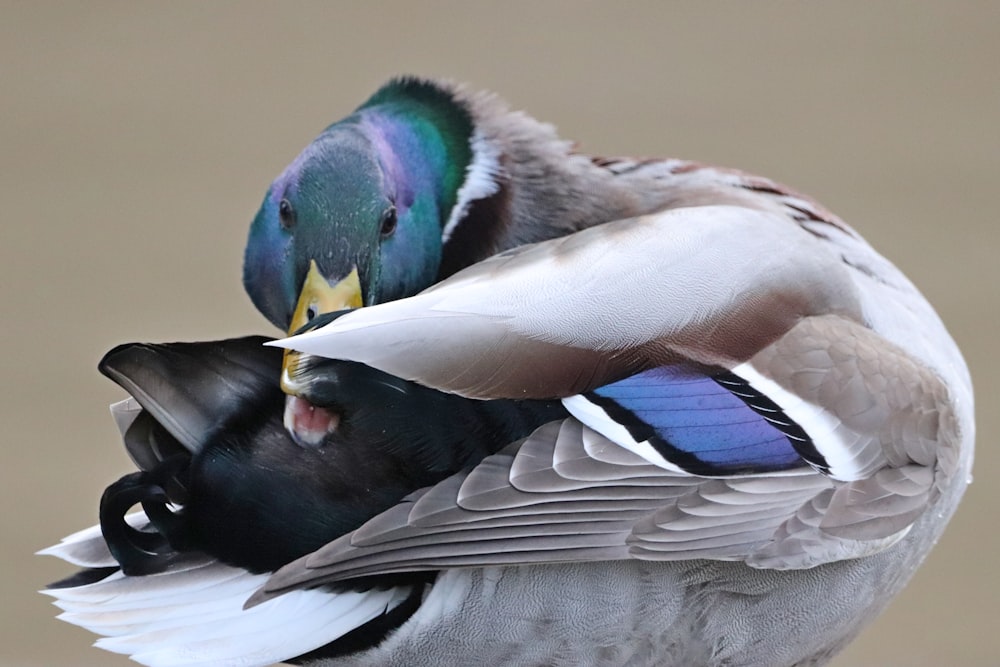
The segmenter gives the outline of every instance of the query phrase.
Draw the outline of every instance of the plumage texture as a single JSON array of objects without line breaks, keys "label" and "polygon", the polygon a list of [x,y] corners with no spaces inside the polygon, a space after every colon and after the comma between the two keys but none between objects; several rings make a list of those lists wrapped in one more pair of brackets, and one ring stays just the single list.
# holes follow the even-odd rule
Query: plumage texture
[{"label": "plumage texture", "polygon": [[[393,571],[439,566],[510,563],[512,550],[522,550],[521,563],[621,557],[660,558],[691,557],[742,559],[757,566],[795,568],[869,554],[894,544],[939,495],[941,485],[955,483],[955,452],[971,427],[971,416],[951,397],[948,382],[961,387],[962,376],[945,375],[961,357],[931,310],[914,290],[900,290],[881,312],[924,310],[922,331],[872,330],[864,320],[864,295],[832,241],[802,232],[795,221],[735,207],[697,207],[603,225],[561,239],[511,251],[473,267],[412,298],[357,311],[282,343],[310,353],[359,361],[407,379],[478,398],[560,396],[576,418],[607,437],[604,448],[624,447],[669,473],[659,488],[690,485],[692,472],[666,456],[679,450],[680,435],[658,452],[651,438],[638,442],[611,413],[581,409],[586,393],[652,369],[681,364],[710,378],[715,368],[732,372],[765,396],[801,429],[812,445],[797,466],[743,463],[745,474],[768,479],[781,492],[780,482],[803,474],[814,482],[779,501],[765,493],[752,502],[721,498],[721,503],[747,503],[749,516],[730,511],[695,520],[692,515],[711,510],[704,495],[719,494],[721,467],[673,504],[657,498],[638,515],[622,514],[614,531],[604,524],[556,539],[552,523],[538,524],[538,534],[489,527],[483,538],[468,528],[477,517],[490,521],[493,511],[508,512],[510,501],[522,506],[560,502],[560,492],[469,508],[460,492],[452,504],[479,511],[462,515],[455,530],[465,538],[435,554],[420,545],[411,564],[391,544],[372,547]],[[338,565],[355,557],[347,547],[367,546],[363,540],[345,537],[302,560],[288,581],[276,577],[269,589],[351,576],[352,568]],[[588,428],[576,435],[546,434],[552,445],[595,437]],[[517,490],[511,475],[494,474],[487,488]],[[658,404],[658,410],[683,410],[667,395]],[[501,540],[506,547],[497,555],[480,540]],[[635,269],[655,268],[646,281],[635,279]],[[936,349],[934,357],[920,359],[925,345]],[[410,520],[396,508],[393,515],[402,526]],[[699,438],[718,439],[702,425]],[[894,270],[885,282],[902,283]],[[601,479],[615,479],[614,466]],[[461,487],[472,485],[478,468]],[[605,509],[615,517],[612,500]]]},{"label": "plumage texture", "polygon": [[[104,636],[95,645],[112,652],[125,654],[144,665],[197,667],[237,667],[268,664],[312,651],[372,620],[403,602],[409,591],[401,587],[359,592],[302,591],[270,607],[262,606],[255,611],[243,609],[247,596],[266,579],[266,575],[249,573],[245,569],[228,566],[209,556],[192,554],[174,562],[170,568],[151,576],[131,577],[117,570],[96,582],[80,586],[60,586],[41,591],[55,599],[54,604],[64,611],[59,618]],[[117,566],[96,527],[64,539],[62,543],[40,553],[62,558],[84,568]],[[144,514],[130,515],[129,522],[138,526],[147,523]]]},{"label": "plumage texture", "polygon": [[[368,364],[389,387],[408,381],[446,392],[461,412],[500,399],[560,399],[565,410],[506,447],[482,447],[434,481],[413,484],[405,498],[276,572],[249,601],[252,611],[297,593],[430,573],[435,579],[411,613],[385,632],[385,641],[348,656],[313,656],[318,664],[429,665],[454,664],[583,665],[816,665],[825,663],[891,600],[937,540],[961,498],[971,465],[974,435],[971,382],[962,357],[932,308],[906,278],[841,220],[814,202],[770,180],[684,161],[592,158],[575,152],[547,126],[506,108],[497,98],[437,82],[405,79],[388,84],[348,118],[331,126],[274,182],[250,232],[244,275],[248,293],[271,322],[287,328],[309,265],[332,284],[357,271],[364,309],[315,319],[305,332],[280,344],[314,356],[297,365],[297,386],[318,394],[331,370],[317,356]],[[413,391],[406,400],[375,403],[389,423],[411,408],[429,428],[449,419],[448,412],[424,412]]]}]

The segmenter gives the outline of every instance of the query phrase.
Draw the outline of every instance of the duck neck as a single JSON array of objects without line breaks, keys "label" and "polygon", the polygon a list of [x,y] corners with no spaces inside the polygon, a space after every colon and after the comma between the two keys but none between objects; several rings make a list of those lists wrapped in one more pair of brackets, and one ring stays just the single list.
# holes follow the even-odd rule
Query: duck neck
[{"label": "duck neck", "polygon": [[588,156],[575,152],[570,142],[560,139],[551,125],[539,122],[523,113],[511,111],[497,98],[487,94],[463,98],[473,116],[475,128],[470,138],[473,157],[457,203],[443,232],[443,247],[440,279],[500,251],[565,235],[600,223],[650,212],[660,204],[646,195],[649,187],[638,187],[635,181],[620,178]]},{"label": "duck neck", "polygon": [[562,236],[606,222],[645,215],[669,209],[709,205],[740,206],[786,216],[800,224],[819,228],[812,233],[854,236],[854,232],[838,218],[811,199],[779,183],[731,169],[718,168],[678,159],[597,158],[577,152],[571,143],[559,138],[553,127],[518,112],[510,112],[496,97],[478,96],[467,101],[475,119],[474,151],[489,166],[478,171],[489,175],[493,187],[476,189],[483,196],[460,203],[444,238],[440,279],[500,251]]},{"label": "duck neck", "polygon": [[[469,92],[447,83],[409,78],[393,81],[374,94],[357,112],[371,139],[382,144],[377,152],[386,162],[382,167],[404,198],[418,199],[420,215],[430,226],[422,253],[440,254],[437,281],[505,249],[562,236],[594,225],[672,208],[712,203],[746,206],[825,221],[834,218],[813,203],[771,181],[679,160],[643,160],[595,158],[575,151],[571,143],[559,138],[554,128],[520,112],[513,112],[495,95]],[[429,274],[420,281],[435,282]]]},{"label": "duck neck", "polygon": [[461,201],[483,196],[482,192],[468,192],[473,186],[469,174],[476,159],[473,139],[474,123],[467,107],[456,100],[449,90],[426,81],[404,78],[392,82],[378,91],[358,109],[357,114],[369,138],[377,144],[385,173],[395,187],[398,198],[417,200],[424,196],[423,210],[436,220],[444,234],[462,206]]}]

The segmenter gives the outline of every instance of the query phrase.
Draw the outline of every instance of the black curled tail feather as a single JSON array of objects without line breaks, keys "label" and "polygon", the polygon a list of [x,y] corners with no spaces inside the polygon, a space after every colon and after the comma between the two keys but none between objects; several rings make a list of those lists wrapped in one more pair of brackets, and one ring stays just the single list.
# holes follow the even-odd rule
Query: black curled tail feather
[{"label": "black curled tail feather", "polygon": [[[178,559],[186,545],[186,530],[182,514],[168,506],[182,501],[185,489],[181,478],[187,467],[188,457],[177,457],[166,460],[152,471],[132,473],[123,477],[108,487],[101,498],[99,514],[102,534],[112,555],[118,562],[124,574],[131,576],[147,575],[161,572]],[[141,505],[149,520],[146,526],[134,527],[125,520],[125,516],[135,505]]]}]

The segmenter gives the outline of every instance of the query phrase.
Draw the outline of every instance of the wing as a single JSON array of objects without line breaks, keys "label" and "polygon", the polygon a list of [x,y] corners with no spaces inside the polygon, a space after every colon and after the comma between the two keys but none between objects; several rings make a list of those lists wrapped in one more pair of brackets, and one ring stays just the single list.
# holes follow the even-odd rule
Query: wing
[{"label": "wing", "polygon": [[459,394],[481,398],[560,398],[591,389],[655,362],[685,360],[726,368],[744,360],[788,330],[799,318],[822,313],[838,313],[860,319],[857,292],[837,254],[815,243],[816,238],[782,217],[727,205],[673,210],[656,215],[604,224],[566,237],[503,253],[464,271],[412,298],[355,311],[327,326],[276,344],[313,354],[360,361],[400,377]]},{"label": "wing", "polygon": [[[846,262],[835,245],[779,216],[730,207],[701,207],[617,222],[491,258],[410,299],[352,312],[319,329],[280,343],[309,353],[353,360],[444,390],[475,397],[561,397],[574,419],[547,426],[505,453],[418,495],[275,575],[258,599],[289,589],[371,573],[463,566],[621,558],[742,560],[759,567],[799,568],[880,551],[897,541],[936,498],[956,470],[959,443],[970,436],[956,415],[955,394],[936,366],[869,324],[924,300],[905,280],[892,301],[873,305],[873,276]],[[910,333],[923,350],[922,330]],[[945,338],[942,356],[954,346]]]},{"label": "wing", "polygon": [[[623,559],[672,560],[699,558],[742,560],[757,567],[800,568],[879,551],[903,537],[915,512],[919,515],[928,499],[928,469],[910,465],[875,480],[851,483],[838,482],[806,465],[759,473],[716,478],[692,475],[655,465],[571,418],[544,426],[522,442],[484,460],[477,468],[416,494],[347,535],[278,571],[251,603],[294,589],[371,574],[458,567]],[[822,522],[838,523],[841,530],[826,531]],[[895,503],[876,502],[890,495],[897,496]],[[845,526],[865,528],[853,535]]]}]

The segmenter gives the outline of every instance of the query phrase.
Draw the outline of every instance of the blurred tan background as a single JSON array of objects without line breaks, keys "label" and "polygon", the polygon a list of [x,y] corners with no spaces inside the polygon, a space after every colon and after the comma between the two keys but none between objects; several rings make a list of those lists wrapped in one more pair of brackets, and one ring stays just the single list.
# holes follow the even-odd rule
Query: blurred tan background
[{"label": "blurred tan background", "polygon": [[273,3],[1,3],[0,9],[0,265],[2,397],[0,665],[127,665],[127,660],[88,647],[94,637],[54,620],[56,610],[33,591],[70,570],[31,553],[94,521],[102,488],[130,469],[105,406],[121,394],[94,369],[103,351],[126,340],[206,339],[271,331],[243,294],[240,279],[245,232],[270,180],[328,123],[346,114],[391,74],[445,75],[494,90],[595,153],[670,155],[735,166],[776,178],[814,195],[856,227],[924,289],[965,351],[977,385],[979,432],[976,482],[936,552],[889,610],[834,665],[1000,665],[994,646],[1000,628],[997,525],[1000,364],[997,359],[1000,136],[1000,3],[616,3],[574,2],[285,4]]}]

